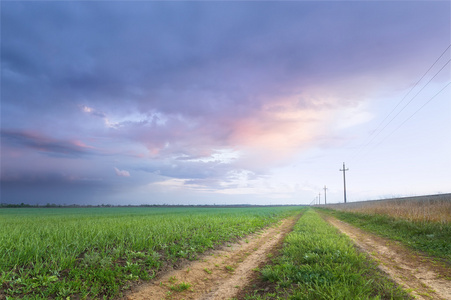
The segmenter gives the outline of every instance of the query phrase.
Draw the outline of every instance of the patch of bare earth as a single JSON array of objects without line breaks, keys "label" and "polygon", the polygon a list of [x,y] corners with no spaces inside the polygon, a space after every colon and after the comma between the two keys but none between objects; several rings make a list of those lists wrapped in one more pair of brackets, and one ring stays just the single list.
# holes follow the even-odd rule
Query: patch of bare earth
[{"label": "patch of bare earth", "polygon": [[[164,274],[154,281],[134,288],[123,298],[130,300],[147,299],[151,300],[170,299],[195,299],[210,300],[229,299],[234,297],[239,293],[241,288],[245,287],[255,275],[255,269],[270,259],[268,254],[272,253],[277,246],[282,243],[284,238],[292,229],[298,218],[292,217],[281,221],[277,225],[243,239],[236,243],[228,245],[185,266],[180,270],[173,270]],[[187,289],[180,291],[176,290],[184,285]]]},{"label": "patch of bare earth", "polygon": [[426,256],[414,252],[401,245],[400,243],[366,232],[330,216],[323,216],[327,221],[336,227],[343,233],[347,235],[354,241],[356,245],[367,253],[375,260],[379,263],[379,267],[395,281],[418,299],[451,299],[451,271],[449,267]]}]

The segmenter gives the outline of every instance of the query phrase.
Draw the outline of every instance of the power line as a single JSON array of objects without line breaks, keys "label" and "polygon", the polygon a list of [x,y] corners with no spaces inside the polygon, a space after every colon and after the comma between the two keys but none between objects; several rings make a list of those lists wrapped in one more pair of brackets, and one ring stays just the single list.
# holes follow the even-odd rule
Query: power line
[{"label": "power line", "polygon": [[409,105],[424,88],[445,68],[446,64],[447,66],[451,61],[451,59],[447,61],[445,65],[443,65],[441,69],[422,87],[411,99],[408,103],[405,104],[402,108],[384,127],[381,131],[387,127],[405,108]]},{"label": "power line", "polygon": [[385,121],[396,109],[412,91],[427,74],[435,65],[440,59],[447,51],[451,46],[451,43],[442,53],[436,60],[423,75],[414,85],[404,96],[390,112],[382,121],[373,132],[370,136],[374,134],[382,125]]},{"label": "power line", "polygon": [[437,63],[443,56],[451,47],[451,43],[441,54],[423,75],[405,95],[382,121],[376,128],[367,138],[371,138],[367,143],[360,146],[353,157],[357,157],[363,150],[366,147],[373,142],[378,135],[402,112],[416,97],[443,69],[451,60],[451,59],[447,61],[437,73],[413,96],[407,104],[405,104],[397,114],[389,120],[389,121],[383,128],[379,130],[379,129],[398,107],[406,98],[418,84],[429,72]]},{"label": "power line", "polygon": [[422,109],[429,103],[444,90],[450,85],[451,85],[451,81],[442,88],[442,89],[433,96],[419,108],[406,119],[397,127],[392,131],[382,140],[377,144],[374,147],[374,148],[379,146],[382,143],[395,132],[401,127],[408,121],[417,113]]},{"label": "power line", "polygon": [[324,186],[324,196],[325,206],[327,203],[326,196],[326,192],[327,188],[328,187]]},{"label": "power line", "polygon": [[[440,69],[440,70],[436,72],[432,78],[409,100],[401,109],[396,115],[391,118],[387,124],[375,135],[373,137],[369,142],[362,146],[359,150],[354,156],[354,158],[358,156],[363,150],[366,147],[372,142],[373,142],[378,135],[386,128],[392,123],[397,116],[403,112],[408,105],[413,101],[436,76],[451,62],[450,58]],[[378,143],[379,144],[382,142]]]},{"label": "power line", "polygon": [[343,161],[343,169],[338,170],[343,172],[344,191],[344,201],[345,205],[347,203],[346,194],[346,185],[345,172],[349,170],[350,169],[345,168],[345,164]]}]

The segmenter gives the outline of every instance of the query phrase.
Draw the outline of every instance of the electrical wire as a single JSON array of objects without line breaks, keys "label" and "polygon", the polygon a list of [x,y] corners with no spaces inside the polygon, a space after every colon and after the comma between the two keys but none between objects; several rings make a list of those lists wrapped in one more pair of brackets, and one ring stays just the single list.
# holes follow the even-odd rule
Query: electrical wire
[{"label": "electrical wire", "polygon": [[377,147],[385,141],[389,137],[401,127],[408,121],[416,114],[428,104],[437,96],[450,85],[451,85],[451,81],[442,88],[442,89],[433,96],[419,108],[406,119],[392,131],[382,140],[377,144],[373,147],[375,148]]},{"label": "electrical wire", "polygon": [[445,65],[443,65],[441,69],[422,87],[410,100],[409,102],[405,104],[399,112],[386,124],[378,134],[381,132],[395,119],[418,95],[440,72],[451,62],[451,59],[447,61]]},{"label": "electrical wire", "polygon": [[[423,75],[413,86],[404,96],[390,112],[381,122],[376,128],[370,135],[369,137],[371,137],[382,125],[385,121],[396,109],[405,99],[419,83],[436,64],[448,50],[449,49],[451,48],[451,43],[441,54],[436,60]],[[382,128],[381,131],[383,130]]]},{"label": "electrical wire", "polygon": [[[422,76],[397,104],[383,120],[377,127],[367,138],[372,138],[368,142],[361,146],[359,148],[355,153],[352,158],[355,158],[361,154],[363,150],[373,142],[380,133],[384,131],[384,129],[388,127],[388,125],[392,123],[397,116],[415,99],[424,89],[445,67],[447,65],[451,62],[450,58],[433,77],[413,96],[401,109],[401,110],[386,123],[384,127],[378,130],[387,119],[406,98],[418,84],[429,72],[437,63],[443,56],[451,47],[451,43],[441,54]],[[382,139],[385,140],[386,138]]]}]

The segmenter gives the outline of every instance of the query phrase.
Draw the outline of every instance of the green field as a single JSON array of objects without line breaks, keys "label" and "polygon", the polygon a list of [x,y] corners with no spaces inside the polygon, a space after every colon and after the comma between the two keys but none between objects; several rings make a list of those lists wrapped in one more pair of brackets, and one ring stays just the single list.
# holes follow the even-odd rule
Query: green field
[{"label": "green field", "polygon": [[152,279],[169,268],[179,266],[183,261],[196,259],[205,251],[238,239],[290,216],[302,214],[293,231],[287,235],[279,256],[272,257],[272,262],[260,270],[260,274],[267,290],[254,289],[245,299],[411,299],[406,293],[397,287],[376,269],[376,264],[355,248],[351,240],[321,218],[317,212],[330,214],[362,228],[402,241],[415,249],[432,252],[438,257],[449,259],[449,224],[429,222],[413,222],[375,214],[369,215],[318,208],[288,207],[279,207],[201,208],[197,207],[107,207],[75,208],[0,208],[0,299],[112,299],[120,297],[135,283]]},{"label": "green field", "polygon": [[84,298],[112,298],[120,295],[134,281],[152,279],[163,267],[175,265],[184,259],[195,259],[199,254],[220,244],[241,237],[271,224],[285,217],[298,213],[299,207],[210,208],[160,208],[130,207],[128,208],[34,208],[0,209],[0,297],[27,299],[65,299],[69,297]]},{"label": "green field", "polygon": [[407,293],[396,286],[377,270],[377,265],[356,249],[348,237],[339,233],[337,229],[325,222],[312,208],[304,213],[295,226],[293,231],[285,239],[281,255],[274,259],[272,264],[268,265],[260,271],[262,279],[268,282],[263,290],[255,290],[244,298],[250,300],[309,299],[313,300],[322,299],[412,299]]}]

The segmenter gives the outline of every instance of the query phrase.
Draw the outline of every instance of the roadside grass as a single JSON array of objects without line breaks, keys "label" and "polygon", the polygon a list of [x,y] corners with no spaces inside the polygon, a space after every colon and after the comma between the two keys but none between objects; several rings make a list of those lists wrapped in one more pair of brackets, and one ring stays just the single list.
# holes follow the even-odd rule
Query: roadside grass
[{"label": "roadside grass", "polygon": [[355,202],[348,203],[332,204],[327,205],[327,208],[331,208],[335,210],[358,213],[384,215],[392,217],[396,219],[402,219],[414,222],[422,222],[443,223],[441,224],[451,223],[451,194],[444,194],[442,195],[436,195],[416,197],[398,198],[379,200]]},{"label": "roadside grass", "polygon": [[0,298],[29,299],[64,299],[68,298],[87,299],[111,299],[119,296],[135,282],[153,279],[164,266],[174,266],[184,260],[196,260],[199,254],[218,245],[244,236],[298,212],[300,207],[242,208],[131,208],[44,208],[0,209]]},{"label": "roadside grass", "polygon": [[263,300],[276,299],[392,299],[412,299],[407,293],[398,287],[378,270],[375,262],[370,260],[365,254],[359,252],[348,237],[339,233],[335,228],[325,222],[312,208],[304,213],[295,226],[293,231],[285,239],[281,255],[273,259],[273,264],[265,266],[260,271],[263,280],[268,282],[266,289],[256,291],[245,296],[245,299]]},{"label": "roadside grass", "polygon": [[420,251],[432,256],[443,259],[451,264],[451,223],[412,221],[380,214],[367,214],[354,212],[340,211],[321,208],[316,209],[331,215],[341,220],[360,228],[384,237],[401,242],[412,249]]}]

